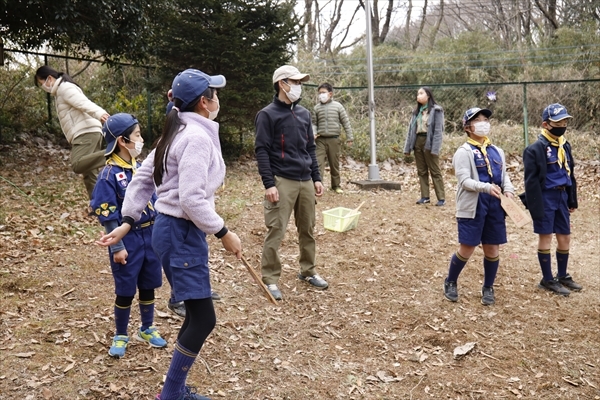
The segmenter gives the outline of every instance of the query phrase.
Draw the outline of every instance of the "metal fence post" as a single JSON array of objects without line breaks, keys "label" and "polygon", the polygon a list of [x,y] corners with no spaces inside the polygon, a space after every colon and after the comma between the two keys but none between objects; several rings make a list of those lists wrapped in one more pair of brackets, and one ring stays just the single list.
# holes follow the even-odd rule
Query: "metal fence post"
[{"label": "metal fence post", "polygon": [[147,123],[148,127],[148,139],[149,143],[153,144],[152,125],[152,113],[151,115],[152,109],[151,99],[150,82],[150,75],[149,68],[146,68],[146,78],[147,80],[146,85],[147,95],[148,119]]},{"label": "metal fence post", "polygon": [[529,144],[528,137],[528,119],[527,98],[527,84],[523,82],[523,121],[524,135],[524,139],[525,146],[526,148]]},{"label": "metal fence post", "polygon": [[[51,98],[50,93],[46,93],[47,101],[48,122],[49,125],[51,122],[52,117],[51,110]],[[48,56],[46,55],[44,55],[44,62],[47,67],[48,65]]]}]

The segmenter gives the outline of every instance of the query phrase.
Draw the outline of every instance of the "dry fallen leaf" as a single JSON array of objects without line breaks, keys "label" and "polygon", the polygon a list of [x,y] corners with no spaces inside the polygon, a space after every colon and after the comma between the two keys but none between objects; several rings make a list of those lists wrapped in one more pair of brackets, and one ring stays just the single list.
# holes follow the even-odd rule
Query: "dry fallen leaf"
[{"label": "dry fallen leaf", "polygon": [[52,391],[49,389],[45,387],[43,388],[42,389],[42,395],[45,400],[48,400],[52,398]]},{"label": "dry fallen leaf", "polygon": [[468,342],[461,346],[459,346],[455,348],[453,353],[455,359],[458,359],[471,352],[477,343],[478,342]]},{"label": "dry fallen leaf", "polygon": [[24,352],[22,353],[18,353],[14,354],[15,357],[24,358],[30,358],[37,353],[33,352]]}]

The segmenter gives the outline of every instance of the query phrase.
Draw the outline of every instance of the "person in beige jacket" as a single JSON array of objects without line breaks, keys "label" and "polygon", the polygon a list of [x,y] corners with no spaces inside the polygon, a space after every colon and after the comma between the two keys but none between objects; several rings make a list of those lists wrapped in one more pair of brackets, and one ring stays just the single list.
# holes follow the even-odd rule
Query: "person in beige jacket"
[{"label": "person in beige jacket", "polygon": [[70,160],[72,169],[75,173],[82,174],[85,186],[90,200],[97,179],[98,169],[104,166],[106,161],[102,147],[102,125],[110,115],[103,109],[88,99],[80,88],[69,75],[55,70],[48,66],[42,66],[35,73],[35,84],[55,98],[55,104],[61,128],[67,140],[72,146]]}]

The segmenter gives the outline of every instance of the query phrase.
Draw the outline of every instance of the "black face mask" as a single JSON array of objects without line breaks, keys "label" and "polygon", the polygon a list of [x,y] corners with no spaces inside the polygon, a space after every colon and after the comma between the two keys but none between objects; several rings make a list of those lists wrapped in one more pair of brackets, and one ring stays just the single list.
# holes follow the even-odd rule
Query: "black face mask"
[{"label": "black face mask", "polygon": [[565,134],[567,127],[551,127],[551,129],[548,129],[548,132],[552,134],[553,136],[558,137],[559,137]]}]

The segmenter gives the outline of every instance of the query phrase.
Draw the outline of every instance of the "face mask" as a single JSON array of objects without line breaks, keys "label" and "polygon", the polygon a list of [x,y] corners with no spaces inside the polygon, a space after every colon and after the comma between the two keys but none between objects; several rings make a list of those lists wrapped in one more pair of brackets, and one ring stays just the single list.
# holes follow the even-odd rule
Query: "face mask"
[{"label": "face mask", "polygon": [[552,129],[548,129],[548,132],[554,136],[557,137],[559,137],[565,134],[567,127],[552,127]]},{"label": "face mask", "polygon": [[[219,112],[220,108],[220,104],[217,100],[217,109],[214,111],[210,111],[209,109],[209,114],[208,119],[210,120],[214,120],[217,116]],[[213,101],[215,100],[210,100]]]},{"label": "face mask", "polygon": [[302,92],[302,86],[300,85],[290,85],[290,90],[289,92],[285,92],[289,100],[293,103],[300,99]]},{"label": "face mask", "polygon": [[319,99],[321,103],[326,103],[329,99],[329,94],[327,93],[320,93],[319,95]]},{"label": "face mask", "polygon": [[48,93],[51,93],[52,87],[53,86],[47,86],[45,85],[49,82],[48,81],[49,76],[41,86],[42,90],[43,90]]},{"label": "face mask", "polygon": [[487,121],[481,121],[473,124],[474,128],[474,134],[481,137],[483,136],[487,136],[489,134],[490,128],[490,123]]},{"label": "face mask", "polygon": [[127,148],[128,151],[131,157],[134,158],[138,157],[141,153],[143,149],[143,142],[133,142],[135,147],[133,149]]}]

